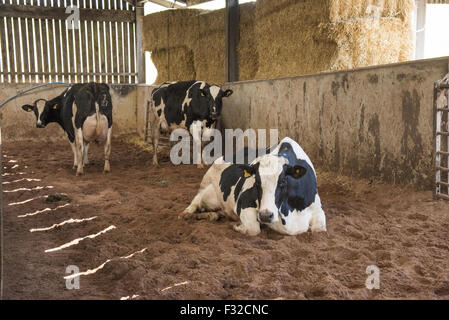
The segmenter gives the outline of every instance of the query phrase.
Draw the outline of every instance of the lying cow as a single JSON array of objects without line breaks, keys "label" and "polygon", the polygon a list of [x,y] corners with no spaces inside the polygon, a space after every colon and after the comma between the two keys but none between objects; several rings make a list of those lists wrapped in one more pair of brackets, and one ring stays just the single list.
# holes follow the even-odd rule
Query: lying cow
[{"label": "lying cow", "polygon": [[284,138],[270,153],[257,158],[250,164],[232,164],[224,162],[222,158],[217,159],[204,176],[198,193],[182,216],[186,218],[206,212],[209,218],[218,219],[218,214],[211,214],[210,211],[222,210],[226,216],[240,220],[241,224],[234,226],[236,231],[253,236],[260,233],[260,224],[265,224],[276,231],[288,235],[295,235],[305,232],[310,228],[312,232],[321,231],[326,231],[326,224],[325,217],[317,190],[316,174],[313,166],[309,158],[298,144],[290,138]]},{"label": "lying cow", "polygon": [[[160,132],[171,132],[177,129],[184,129],[189,131],[193,135],[194,130],[205,133],[209,135],[212,129],[216,127],[217,120],[221,116],[222,106],[222,98],[231,96],[233,92],[230,90],[223,91],[219,86],[213,85],[212,86],[202,81],[189,81],[181,82],[167,83],[152,91],[149,103],[150,107],[150,112],[149,116],[154,154],[153,159],[153,165],[158,165],[157,150],[159,142]],[[194,143],[201,143],[201,141],[197,141],[197,137],[194,136]],[[200,160],[201,150],[199,150],[198,158]],[[202,168],[202,163],[197,166]]]},{"label": "lying cow", "polygon": [[44,99],[38,99],[31,105],[23,105],[22,109],[28,112],[34,112],[36,119],[36,126],[39,128],[44,128],[50,123],[55,122],[59,124],[66,133],[69,139],[74,155],[74,168],[77,168],[76,175],[82,175],[84,165],[88,164],[88,151],[90,142],[105,142],[104,152],[105,156],[104,172],[110,172],[110,164],[109,159],[111,148],[112,116],[112,103],[109,88],[106,84],[92,83],[86,84],[76,84],[67,89],[60,95],[48,101]]}]

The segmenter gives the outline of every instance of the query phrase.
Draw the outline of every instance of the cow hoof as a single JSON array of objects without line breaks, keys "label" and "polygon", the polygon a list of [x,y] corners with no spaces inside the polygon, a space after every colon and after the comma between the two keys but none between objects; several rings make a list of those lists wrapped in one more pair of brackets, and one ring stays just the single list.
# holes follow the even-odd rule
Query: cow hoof
[{"label": "cow hoof", "polygon": [[76,172],[76,176],[81,176],[85,173],[82,172]]},{"label": "cow hoof", "polygon": [[203,219],[212,222],[218,221],[220,219],[220,215],[216,212],[205,212],[203,213],[202,213],[197,216],[197,220],[201,220]]},{"label": "cow hoof", "polygon": [[188,220],[192,218],[193,214],[194,213],[189,212],[186,208],[186,210],[178,216],[178,219]]}]

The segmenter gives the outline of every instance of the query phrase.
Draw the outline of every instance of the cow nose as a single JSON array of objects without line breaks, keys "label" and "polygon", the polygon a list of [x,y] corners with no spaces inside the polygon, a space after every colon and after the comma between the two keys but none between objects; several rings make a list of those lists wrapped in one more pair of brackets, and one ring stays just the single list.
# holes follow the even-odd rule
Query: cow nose
[{"label": "cow nose", "polygon": [[259,218],[260,222],[266,223],[270,223],[272,220],[274,216],[275,215],[271,212],[266,210],[264,211],[259,212]]},{"label": "cow nose", "polygon": [[35,126],[38,128],[44,128],[45,126],[43,124],[39,123]]}]

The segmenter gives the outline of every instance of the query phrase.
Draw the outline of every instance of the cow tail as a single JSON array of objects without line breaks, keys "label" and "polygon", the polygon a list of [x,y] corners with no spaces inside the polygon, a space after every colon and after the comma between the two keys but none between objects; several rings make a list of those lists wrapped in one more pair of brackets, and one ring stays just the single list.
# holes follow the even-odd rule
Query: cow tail
[{"label": "cow tail", "polygon": [[100,121],[100,117],[99,104],[97,103],[95,104],[96,112],[96,135],[97,137],[101,135]]}]

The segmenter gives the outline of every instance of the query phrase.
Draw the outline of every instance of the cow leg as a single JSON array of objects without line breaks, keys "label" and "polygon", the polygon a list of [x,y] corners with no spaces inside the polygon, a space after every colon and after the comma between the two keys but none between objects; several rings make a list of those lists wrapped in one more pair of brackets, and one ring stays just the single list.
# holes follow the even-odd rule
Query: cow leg
[{"label": "cow leg", "polygon": [[160,134],[160,127],[159,123],[155,123],[155,124],[151,126],[151,135],[153,147],[153,153],[154,151],[153,160],[153,165],[157,166],[158,165],[158,161],[157,152],[159,142]]},{"label": "cow leg", "polygon": [[312,232],[325,232],[326,230],[326,220],[324,212],[321,208],[314,208],[311,218],[310,223],[310,227]]},{"label": "cow leg", "polygon": [[233,229],[238,232],[252,236],[257,236],[260,232],[260,225],[257,219],[257,210],[254,208],[248,208],[242,210],[240,216],[241,224],[237,225],[234,225]]},{"label": "cow leg", "polygon": [[73,169],[76,169],[77,165],[77,158],[76,143],[74,142],[70,142],[71,147],[74,155],[74,158]]},{"label": "cow leg", "polygon": [[205,188],[198,193],[195,197],[190,204],[179,217],[180,218],[187,219],[191,217],[196,213],[201,212],[207,212],[204,214],[197,217],[199,218],[203,217],[210,220],[218,220],[219,215],[212,211],[219,210],[221,207],[220,201],[217,198],[213,185],[210,184]]},{"label": "cow leg", "polygon": [[88,165],[89,163],[88,156],[88,152],[90,144],[87,142],[84,143],[84,147],[83,156],[84,154],[83,163],[84,165]]},{"label": "cow leg", "polygon": [[112,127],[112,125],[108,130],[106,144],[105,142],[104,152],[105,158],[104,171],[105,173],[110,172],[110,159],[111,145]]},{"label": "cow leg", "polygon": [[77,168],[76,175],[78,176],[83,174],[84,173],[83,166],[83,148],[84,150],[83,143],[84,145],[83,137],[82,128],[77,128],[75,134],[75,139],[77,158]]},{"label": "cow leg", "polygon": [[199,161],[199,163],[197,163],[197,168],[201,168],[200,169],[204,168],[204,165],[202,163],[202,155],[201,157],[202,146],[201,135],[202,125],[201,121],[196,121],[191,125],[190,132],[193,138],[194,148],[193,147],[194,153],[196,150],[196,160],[195,157],[195,153],[194,156],[194,160]]}]

